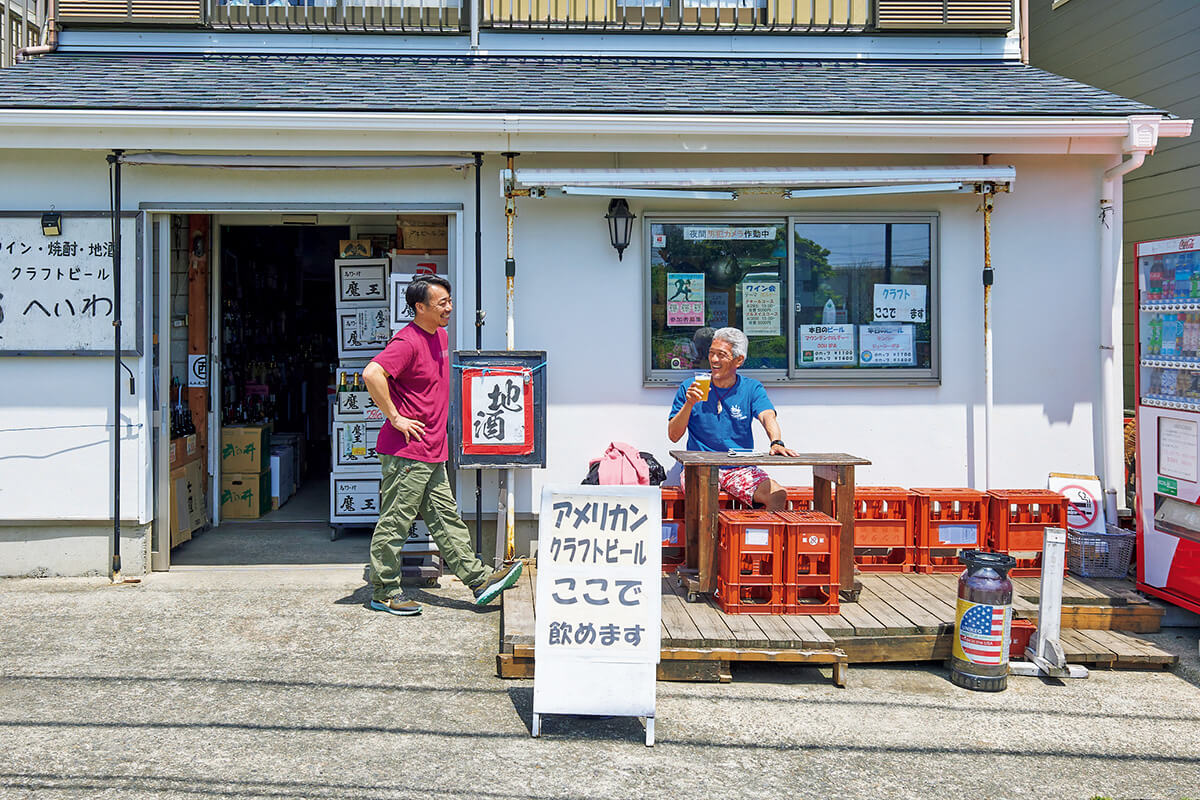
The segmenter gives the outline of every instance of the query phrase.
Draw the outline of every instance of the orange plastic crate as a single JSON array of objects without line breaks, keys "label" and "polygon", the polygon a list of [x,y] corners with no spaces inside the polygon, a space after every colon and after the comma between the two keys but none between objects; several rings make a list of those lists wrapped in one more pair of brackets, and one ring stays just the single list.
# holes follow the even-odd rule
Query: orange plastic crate
[{"label": "orange plastic crate", "polygon": [[840,523],[824,513],[812,511],[779,512],[776,516],[787,525],[784,549],[784,570],[783,581],[785,589],[786,614],[838,614],[839,571],[838,566]]},{"label": "orange plastic crate", "polygon": [[810,485],[809,487],[785,487],[787,494],[787,501],[786,508],[790,511],[808,511],[815,510],[814,505],[814,493],[813,489]]},{"label": "orange plastic crate", "polygon": [[684,491],[679,487],[660,487],[662,508],[662,517],[663,521],[674,520],[682,522],[685,518]]},{"label": "orange plastic crate", "polygon": [[737,583],[729,583],[718,576],[717,587],[714,599],[723,612],[729,614],[785,614],[785,590],[783,584]]},{"label": "orange plastic crate", "polygon": [[854,559],[861,572],[913,572],[916,561],[916,542],[914,528],[914,504],[912,494],[906,489],[899,487],[855,487],[855,546]]},{"label": "orange plastic crate", "polygon": [[1014,577],[1040,576],[1041,572],[1044,527],[1067,528],[1068,499],[1064,496],[1048,490],[993,490],[988,492],[989,518],[989,546],[993,551],[1007,553],[1013,556],[1018,564],[1007,573]]},{"label": "orange plastic crate", "polygon": [[787,527],[774,513],[763,511],[723,510],[718,514],[718,574],[716,600],[722,610],[731,614],[779,614],[784,612],[783,556]]},{"label": "orange plastic crate", "polygon": [[988,519],[986,511],[987,499],[985,494],[977,490],[961,488],[912,488],[916,545],[916,571],[922,573],[961,573],[965,567],[958,561],[958,552],[969,549],[984,550],[988,543]]}]

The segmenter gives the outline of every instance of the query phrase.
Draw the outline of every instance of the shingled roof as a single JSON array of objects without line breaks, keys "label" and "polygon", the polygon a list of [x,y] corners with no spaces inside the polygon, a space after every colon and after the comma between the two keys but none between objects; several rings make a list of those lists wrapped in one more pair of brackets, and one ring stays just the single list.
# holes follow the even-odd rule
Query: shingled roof
[{"label": "shingled roof", "polygon": [[771,59],[729,59],[507,56],[470,57],[289,54],[197,54],[141,55],[62,52],[0,70],[0,108],[268,111],[548,113],[744,115],[1122,116],[1164,111],[1023,64]]}]

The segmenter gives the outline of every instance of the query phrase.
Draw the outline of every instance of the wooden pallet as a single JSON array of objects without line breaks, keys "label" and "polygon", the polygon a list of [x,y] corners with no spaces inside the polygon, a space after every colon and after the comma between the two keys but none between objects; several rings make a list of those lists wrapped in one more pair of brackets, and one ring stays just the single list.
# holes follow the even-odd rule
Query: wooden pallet
[{"label": "wooden pallet", "polygon": [[[660,679],[730,681],[732,661],[760,661],[830,667],[835,684],[844,685],[846,664],[939,661],[950,655],[956,611],[957,575],[864,574],[859,603],[842,603],[837,615],[727,615],[710,602],[686,603],[684,591],[673,578],[663,578]],[[1109,629],[1131,624],[1136,632],[1155,632],[1163,611],[1133,593],[1130,584],[1082,580],[1069,576],[1064,581],[1064,607],[1062,644],[1070,662],[1105,668],[1161,669],[1172,666],[1178,658],[1138,638]],[[533,677],[535,568],[531,566],[503,599],[497,673],[502,677]],[[1034,577],[1014,580],[1014,615],[1036,621],[1038,581]]]}]

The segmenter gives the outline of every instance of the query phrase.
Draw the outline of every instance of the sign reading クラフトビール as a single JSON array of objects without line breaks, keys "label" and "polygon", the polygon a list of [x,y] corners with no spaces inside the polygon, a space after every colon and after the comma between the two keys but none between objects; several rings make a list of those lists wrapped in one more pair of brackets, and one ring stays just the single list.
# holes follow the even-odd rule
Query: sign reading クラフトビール
[{"label": "sign reading \u30af\u30e9\u30d5\u30c8\u30d3\u30fc\u30eb", "polygon": [[661,582],[661,499],[658,487],[630,486],[589,487],[551,486],[544,488],[539,523],[539,544],[535,620],[536,672],[534,694],[534,713],[564,713],[653,715],[655,668],[660,656]]},{"label": "sign reading \u30af\u30e9\u30d5\u30c8\u30d3\u30fc\u30eb", "polygon": [[[62,213],[60,236],[45,236],[39,215],[0,217],[0,354],[46,355],[112,351],[115,341],[114,319],[117,311],[114,292],[112,223],[109,215]],[[122,218],[121,350],[126,354],[141,353],[142,318],[138,301],[142,290],[141,272],[137,268],[138,237],[135,217]]]}]

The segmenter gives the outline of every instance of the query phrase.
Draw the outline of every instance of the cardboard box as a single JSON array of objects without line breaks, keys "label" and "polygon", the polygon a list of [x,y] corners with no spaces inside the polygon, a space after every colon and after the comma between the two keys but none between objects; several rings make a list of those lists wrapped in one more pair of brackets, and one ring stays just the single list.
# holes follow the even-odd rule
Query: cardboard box
[{"label": "cardboard box", "polygon": [[174,470],[169,473],[170,494],[169,498],[170,534],[171,548],[190,540],[192,528],[188,502],[189,497],[187,473],[186,466]]},{"label": "cardboard box", "polygon": [[210,523],[207,500],[207,492],[208,476],[203,464],[198,460],[194,460],[184,467],[187,479],[189,512],[192,532],[198,531]]},{"label": "cardboard box", "polygon": [[169,469],[173,470],[194,461],[199,456],[198,439],[196,433],[185,437],[181,437],[171,440],[169,447]]},{"label": "cardboard box", "polygon": [[427,250],[448,249],[448,227],[447,218],[443,215],[429,215],[411,214],[397,216],[397,225],[402,241],[401,248],[411,250]]},{"label": "cardboard box", "polygon": [[271,449],[271,507],[274,511],[287,502],[295,492],[295,458],[293,448],[289,445],[273,445]]},{"label": "cardboard box", "polygon": [[223,473],[222,478],[222,486],[220,512],[223,518],[232,519],[256,519],[269,512],[271,505],[270,491],[271,487],[271,479],[269,471],[258,473]]},{"label": "cardboard box", "polygon": [[271,443],[270,428],[266,426],[230,426],[222,428],[221,469],[222,473],[260,473],[269,469],[268,459]]}]

